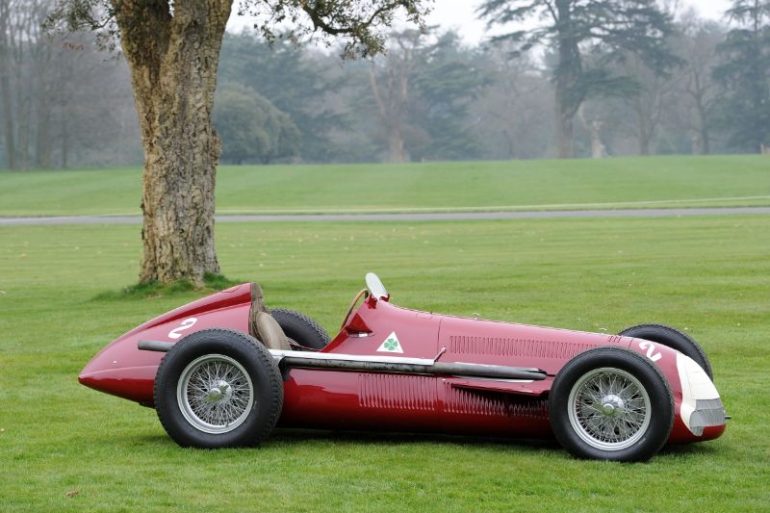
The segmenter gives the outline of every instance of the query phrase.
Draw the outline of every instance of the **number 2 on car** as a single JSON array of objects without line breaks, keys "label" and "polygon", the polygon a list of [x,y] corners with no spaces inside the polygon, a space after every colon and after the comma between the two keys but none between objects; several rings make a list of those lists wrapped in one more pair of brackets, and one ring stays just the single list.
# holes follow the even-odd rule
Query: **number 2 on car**
[{"label": "number 2 on car", "polygon": [[183,334],[181,332],[189,329],[193,327],[197,322],[197,318],[192,317],[186,319],[177,327],[173,329],[168,333],[168,337],[175,340],[181,338]]},{"label": "number 2 on car", "polygon": [[639,343],[639,348],[646,351],[646,355],[651,361],[656,362],[662,358],[662,354],[656,350],[655,344],[651,342],[645,340]]}]

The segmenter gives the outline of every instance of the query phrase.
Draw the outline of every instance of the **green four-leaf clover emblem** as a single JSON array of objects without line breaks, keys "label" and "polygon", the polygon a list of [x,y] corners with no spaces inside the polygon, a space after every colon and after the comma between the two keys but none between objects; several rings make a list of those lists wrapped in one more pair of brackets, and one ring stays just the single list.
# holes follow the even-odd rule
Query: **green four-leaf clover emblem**
[{"label": "green four-leaf clover emblem", "polygon": [[398,337],[395,332],[391,332],[388,336],[377,349],[378,352],[399,353],[404,353]]},{"label": "green four-leaf clover emblem", "polygon": [[394,338],[389,338],[385,341],[384,346],[384,348],[389,351],[393,351],[397,350],[398,346],[398,341],[393,339]]}]

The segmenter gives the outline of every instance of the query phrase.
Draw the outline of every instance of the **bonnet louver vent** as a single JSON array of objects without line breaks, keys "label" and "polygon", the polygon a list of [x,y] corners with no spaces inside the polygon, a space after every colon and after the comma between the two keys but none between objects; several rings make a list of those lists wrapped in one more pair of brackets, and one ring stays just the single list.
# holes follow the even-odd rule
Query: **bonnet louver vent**
[{"label": "bonnet louver vent", "polygon": [[592,345],[569,343],[557,341],[496,337],[451,336],[449,351],[454,354],[481,355],[496,355],[514,357],[554,358],[569,358],[596,346]]}]

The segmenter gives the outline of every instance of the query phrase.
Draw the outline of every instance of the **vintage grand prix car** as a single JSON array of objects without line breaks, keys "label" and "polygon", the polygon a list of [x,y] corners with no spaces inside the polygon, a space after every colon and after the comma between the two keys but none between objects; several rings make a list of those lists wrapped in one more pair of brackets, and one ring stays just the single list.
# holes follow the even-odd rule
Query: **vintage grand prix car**
[{"label": "vintage grand prix car", "polygon": [[367,288],[356,296],[338,334],[332,340],[312,319],[292,310],[265,308],[258,284],[244,284],[205,297],[146,322],[112,342],[85,366],[78,379],[86,386],[156,408],[161,424],[179,445],[208,448],[253,445],[265,439],[275,427],[420,432],[503,437],[555,437],[573,456],[620,461],[648,460],[666,444],[713,440],[725,432],[726,412],[711,378],[711,367],[702,349],[687,335],[662,325],[640,325],[616,335],[581,332],[434,314],[396,307],[376,274],[366,276]]}]

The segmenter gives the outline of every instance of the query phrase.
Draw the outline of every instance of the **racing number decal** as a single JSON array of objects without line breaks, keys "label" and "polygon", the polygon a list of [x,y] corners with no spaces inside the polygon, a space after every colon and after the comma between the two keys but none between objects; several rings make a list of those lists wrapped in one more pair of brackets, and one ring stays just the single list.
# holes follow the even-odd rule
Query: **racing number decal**
[{"label": "racing number decal", "polygon": [[192,317],[187,319],[186,319],[177,327],[173,329],[168,333],[168,337],[175,340],[183,336],[181,332],[191,328],[196,324],[198,318]]},{"label": "racing number decal", "polygon": [[662,358],[662,354],[656,351],[656,347],[654,343],[644,340],[639,343],[639,348],[646,351],[646,355],[651,361],[656,362]]}]

